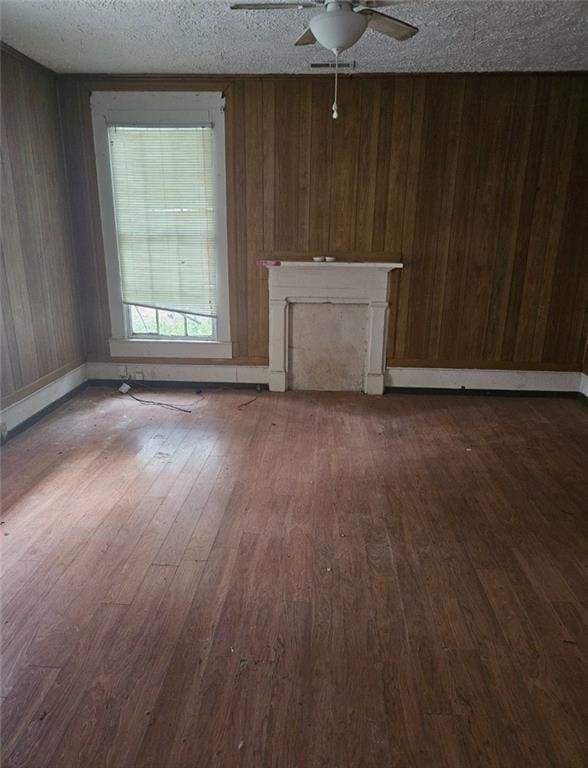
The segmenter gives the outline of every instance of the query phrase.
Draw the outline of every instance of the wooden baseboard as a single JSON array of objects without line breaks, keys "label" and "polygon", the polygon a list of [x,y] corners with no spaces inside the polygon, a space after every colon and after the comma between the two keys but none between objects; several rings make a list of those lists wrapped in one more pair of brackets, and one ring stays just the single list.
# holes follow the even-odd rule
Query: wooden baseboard
[{"label": "wooden baseboard", "polygon": [[84,359],[78,359],[67,364],[41,377],[30,384],[2,397],[0,407],[3,410],[27,397],[51,383],[56,381],[85,363]]},{"label": "wooden baseboard", "polygon": [[462,390],[510,391],[531,392],[580,392],[580,375],[579,371],[570,371],[486,369],[425,368],[413,367],[388,367],[386,373],[385,386],[391,389],[399,388]]},{"label": "wooden baseboard", "polygon": [[[37,420],[85,386],[88,382],[113,384],[121,379],[121,367],[125,368],[125,376],[133,377],[140,373],[144,381],[166,386],[186,384],[223,385],[236,387],[251,386],[267,386],[269,379],[268,365],[221,365],[122,362],[89,362],[77,366],[4,407],[0,415],[3,436],[11,436]],[[573,395],[588,396],[588,375],[577,371],[550,371],[419,368],[388,367],[385,376],[386,390],[394,392],[452,392],[530,395],[534,394]]]},{"label": "wooden baseboard", "polygon": [[37,420],[81,388],[85,386],[87,381],[86,363],[84,363],[14,403],[3,408],[0,414],[2,437],[11,436]]},{"label": "wooden baseboard", "polygon": [[[581,373],[577,371],[521,370],[498,369],[395,367],[387,367],[385,382],[387,388],[456,389],[471,389],[517,391],[579,392]],[[193,364],[150,361],[134,362],[125,360],[117,362],[88,362],[88,378],[94,380],[120,380],[122,376],[132,378],[139,374],[144,380],[162,382],[168,381],[202,383],[267,384],[269,380],[269,369],[267,365]]]},{"label": "wooden baseboard", "polygon": [[482,370],[531,371],[555,371],[576,372],[580,370],[579,364],[570,364],[550,363],[531,361],[499,361],[477,360],[430,360],[391,358],[386,363],[387,367],[392,369],[399,368],[435,369]]},{"label": "wooden baseboard", "polygon": [[268,370],[267,365],[241,365],[216,362],[212,364],[200,363],[179,363],[168,361],[162,362],[152,361],[134,362],[124,359],[117,362],[87,362],[88,380],[119,380],[127,377],[131,379],[139,377],[143,380],[150,381],[164,382],[168,381],[176,382],[239,384],[268,384]]}]

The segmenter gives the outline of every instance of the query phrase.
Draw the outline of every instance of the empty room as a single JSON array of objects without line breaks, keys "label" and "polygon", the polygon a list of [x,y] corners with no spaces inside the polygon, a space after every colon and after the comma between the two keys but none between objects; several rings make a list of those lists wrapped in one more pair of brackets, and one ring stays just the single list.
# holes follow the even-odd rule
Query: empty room
[{"label": "empty room", "polygon": [[0,768],[586,768],[588,713],[588,3],[568,0],[275,0],[1,0],[1,207]]}]

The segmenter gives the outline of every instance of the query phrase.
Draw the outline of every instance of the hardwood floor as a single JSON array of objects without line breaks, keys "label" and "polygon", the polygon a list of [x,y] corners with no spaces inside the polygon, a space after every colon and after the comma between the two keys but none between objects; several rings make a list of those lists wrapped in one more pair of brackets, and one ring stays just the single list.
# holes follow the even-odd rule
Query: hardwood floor
[{"label": "hardwood floor", "polygon": [[257,394],[241,391],[164,391],[155,398],[193,409],[190,414],[139,403],[108,390],[90,388],[3,448],[2,621],[2,768],[234,768],[580,768],[585,766],[586,642],[586,461],[588,411],[575,400],[396,395],[376,398],[347,394]]}]

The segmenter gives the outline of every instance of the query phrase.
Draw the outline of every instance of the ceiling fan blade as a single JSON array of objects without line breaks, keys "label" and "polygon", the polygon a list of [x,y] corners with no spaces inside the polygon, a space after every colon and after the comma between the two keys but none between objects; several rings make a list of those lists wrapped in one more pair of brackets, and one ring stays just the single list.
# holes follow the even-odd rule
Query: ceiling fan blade
[{"label": "ceiling fan blade", "polygon": [[378,8],[383,7],[390,7],[395,5],[404,4],[408,1],[406,0],[361,0],[361,5],[370,9]]},{"label": "ceiling fan blade", "polygon": [[310,27],[307,27],[301,35],[294,41],[294,45],[299,46],[310,45],[316,43],[316,39]]},{"label": "ceiling fan blade", "polygon": [[402,41],[410,38],[418,32],[418,28],[407,23],[366,7],[360,6],[354,7],[354,11],[362,14],[368,17],[368,27],[385,35]]},{"label": "ceiling fan blade", "polygon": [[234,10],[281,10],[285,9],[290,10],[294,9],[317,8],[316,4],[307,0],[300,2],[261,2],[257,3],[241,2],[236,2],[231,4],[230,8]]}]

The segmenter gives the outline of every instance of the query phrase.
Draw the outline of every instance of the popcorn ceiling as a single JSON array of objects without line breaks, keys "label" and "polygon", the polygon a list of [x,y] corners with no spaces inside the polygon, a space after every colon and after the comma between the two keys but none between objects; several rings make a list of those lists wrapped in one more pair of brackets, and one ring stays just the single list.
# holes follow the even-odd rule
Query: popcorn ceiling
[{"label": "popcorn ceiling", "polygon": [[[317,45],[296,49],[292,43],[315,10],[248,12],[230,10],[228,0],[2,0],[2,40],[27,55],[60,73],[307,73],[311,62],[329,60],[331,54]],[[421,2],[406,0],[384,11],[419,27],[420,33],[403,44],[368,30],[359,42],[341,58],[357,60],[357,72],[439,72],[588,70],[588,2],[562,0],[542,2],[531,0],[484,1],[428,0]]]}]

